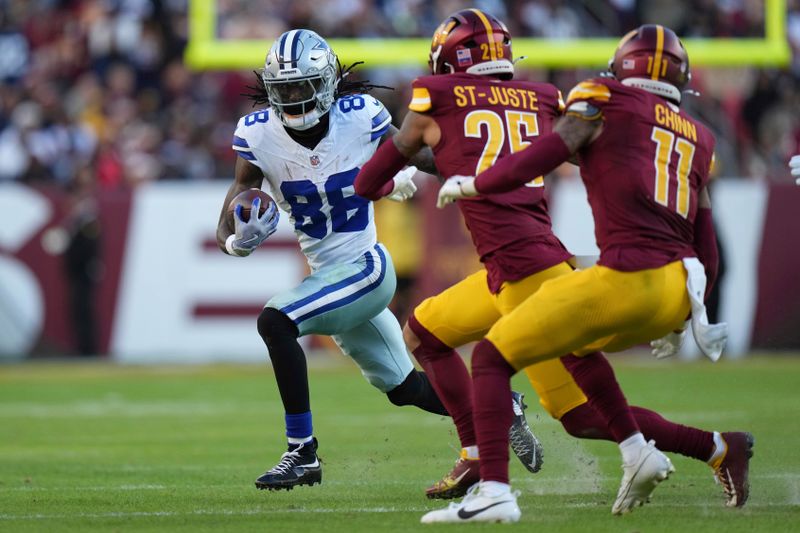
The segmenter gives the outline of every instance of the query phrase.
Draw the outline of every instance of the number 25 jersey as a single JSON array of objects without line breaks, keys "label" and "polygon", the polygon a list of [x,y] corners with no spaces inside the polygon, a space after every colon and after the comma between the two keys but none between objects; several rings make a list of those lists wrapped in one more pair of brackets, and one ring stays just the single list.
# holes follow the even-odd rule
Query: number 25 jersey
[{"label": "number 25 jersey", "polygon": [[596,240],[601,252],[599,264],[621,271],[632,271],[656,268],[682,258],[695,256],[693,224],[698,204],[698,194],[708,183],[715,141],[710,131],[675,105],[665,99],[641,89],[627,86],[611,78],[598,78],[581,82],[567,96],[567,114],[579,109],[584,116],[593,110],[597,111],[597,119],[604,121],[600,136],[578,153],[581,171],[594,217]]},{"label": "number 25 jersey", "polygon": [[271,109],[254,112],[241,118],[234,133],[233,148],[239,156],[260,168],[269,186],[269,192],[282,210],[288,213],[303,253],[313,271],[328,265],[355,261],[377,242],[372,203],[355,194],[353,183],[360,168],[374,153],[381,137],[391,125],[391,116],[381,102],[369,95],[355,95],[337,99],[329,111],[329,130],[312,150],[294,141]]},{"label": "number 25 jersey", "polygon": [[[458,73],[420,77],[413,82],[413,97],[408,109],[429,116],[437,122],[442,137],[433,150],[437,168],[444,178],[456,175],[475,175],[488,168],[501,158],[535,143],[537,136],[550,132],[554,121],[561,113],[562,104],[559,91],[551,84],[520,81],[502,81],[484,76]],[[526,185],[510,192],[462,199],[457,202],[476,248],[487,271],[490,291],[497,293],[504,281],[514,281],[553,266],[572,256],[553,234],[544,191],[543,177],[532,175]]]}]

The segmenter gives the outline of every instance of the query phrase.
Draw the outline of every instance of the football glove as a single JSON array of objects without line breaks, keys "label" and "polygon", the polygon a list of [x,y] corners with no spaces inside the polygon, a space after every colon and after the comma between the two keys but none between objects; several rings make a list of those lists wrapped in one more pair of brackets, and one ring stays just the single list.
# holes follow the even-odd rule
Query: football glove
[{"label": "football glove", "polygon": [[800,155],[796,155],[791,158],[789,164],[792,176],[796,178],[797,185],[800,185]]},{"label": "football glove", "polygon": [[417,168],[414,166],[409,166],[396,174],[393,178],[394,185],[391,193],[386,196],[387,199],[398,202],[402,202],[411,198],[417,190],[417,187],[413,181],[413,176],[417,173]]},{"label": "football glove", "polygon": [[679,352],[685,338],[686,331],[685,327],[680,330],[674,331],[659,339],[654,340],[650,342],[651,352],[657,359],[661,359],[673,356]]},{"label": "football glove", "polygon": [[478,193],[474,185],[475,178],[471,176],[463,176],[457,175],[449,178],[443,183],[439,190],[437,202],[437,207],[441,209],[448,204],[462,198],[478,196]]},{"label": "football glove", "polygon": [[279,219],[279,213],[276,203],[272,203],[262,215],[258,216],[262,199],[257,198],[253,200],[250,219],[245,222],[242,218],[242,205],[237,205],[234,211],[235,234],[229,237],[226,243],[226,247],[231,254],[242,257],[250,255],[260,244],[276,231]]}]

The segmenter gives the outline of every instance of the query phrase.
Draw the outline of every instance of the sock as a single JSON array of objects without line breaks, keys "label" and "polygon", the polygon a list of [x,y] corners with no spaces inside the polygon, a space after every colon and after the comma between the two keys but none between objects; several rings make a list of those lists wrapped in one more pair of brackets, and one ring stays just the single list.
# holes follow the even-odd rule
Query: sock
[{"label": "sock", "polygon": [[727,444],[720,434],[716,430],[713,434],[713,439],[714,447],[712,452],[706,462],[713,468],[716,468],[725,456],[727,449]]},{"label": "sock", "polygon": [[480,487],[482,492],[486,495],[492,497],[496,497],[510,492],[510,485],[507,483],[503,483],[495,481],[482,481]]},{"label": "sock", "polygon": [[623,463],[627,465],[632,464],[638,459],[641,449],[647,445],[647,444],[641,432],[637,432],[619,443],[619,447],[623,458]]},{"label": "sock", "polygon": [[[713,433],[696,428],[675,423],[664,418],[656,412],[637,406],[631,406],[630,408],[646,440],[654,440],[661,451],[681,454],[702,461],[708,461],[714,449],[715,438]],[[603,421],[591,407],[585,403],[569,411],[559,420],[570,435],[580,438],[610,440],[614,440]]]},{"label": "sock", "polygon": [[508,470],[509,452],[508,431],[513,419],[513,412],[510,379],[516,372],[508,363],[490,341],[483,339],[474,348],[472,360],[474,391],[473,416],[478,448],[480,452],[480,472],[482,482],[495,481],[508,484],[509,480]]},{"label": "sock", "polygon": [[469,460],[479,460],[478,447],[474,445],[462,448],[461,455],[460,453],[461,458]]},{"label": "sock", "polygon": [[304,353],[297,340],[298,330],[296,326],[287,315],[273,308],[264,308],[258,319],[258,331],[268,348],[273,369],[285,412],[289,414],[303,414],[310,411],[310,405],[306,361]]},{"label": "sock", "polygon": [[428,377],[424,372],[420,372],[413,368],[412,370],[402,383],[387,393],[387,396],[392,403],[399,406],[409,405],[413,405],[425,411],[441,415],[448,416],[448,412],[438,396]]},{"label": "sock", "polygon": [[580,357],[572,355],[563,356],[561,360],[587,398],[590,405],[606,424],[615,442],[619,443],[636,433],[641,431],[617,382],[611,366],[602,354],[597,352]]},{"label": "sock", "polygon": [[310,441],[313,435],[312,420],[312,415],[310,411],[298,414],[285,414],[286,433],[289,444],[301,444]]},{"label": "sock", "polygon": [[408,325],[420,340],[420,344],[412,353],[423,368],[438,397],[452,418],[457,430],[462,448],[476,445],[472,406],[473,394],[472,381],[464,361],[454,349],[444,344],[420,324],[412,313],[408,320]]}]

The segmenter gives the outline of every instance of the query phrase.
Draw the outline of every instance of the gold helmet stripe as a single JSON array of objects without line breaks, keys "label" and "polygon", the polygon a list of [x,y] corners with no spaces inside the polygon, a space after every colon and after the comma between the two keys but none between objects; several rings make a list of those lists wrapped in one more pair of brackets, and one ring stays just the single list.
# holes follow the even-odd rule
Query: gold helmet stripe
[{"label": "gold helmet stripe", "polygon": [[486,15],[479,10],[474,8],[469,9],[476,14],[482,22],[485,28],[489,42],[489,46],[490,56],[492,60],[497,60],[496,50],[495,46],[495,42],[493,32],[491,25]]},{"label": "gold helmet stripe", "polygon": [[657,36],[656,49],[651,76],[652,80],[658,80],[661,69],[662,55],[663,51],[664,39],[664,28],[660,25],[656,25]]}]

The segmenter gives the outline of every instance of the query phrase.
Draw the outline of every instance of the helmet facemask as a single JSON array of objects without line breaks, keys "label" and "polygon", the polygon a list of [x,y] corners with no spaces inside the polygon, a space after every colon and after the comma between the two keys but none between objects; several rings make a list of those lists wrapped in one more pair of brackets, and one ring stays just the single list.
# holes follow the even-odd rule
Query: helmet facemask
[{"label": "helmet facemask", "polygon": [[309,30],[291,30],[275,41],[268,54],[262,76],[270,105],[275,110],[281,121],[287,127],[298,130],[305,130],[314,126],[330,109],[333,103],[337,79],[336,72],[337,59],[334,53],[320,36]]}]

